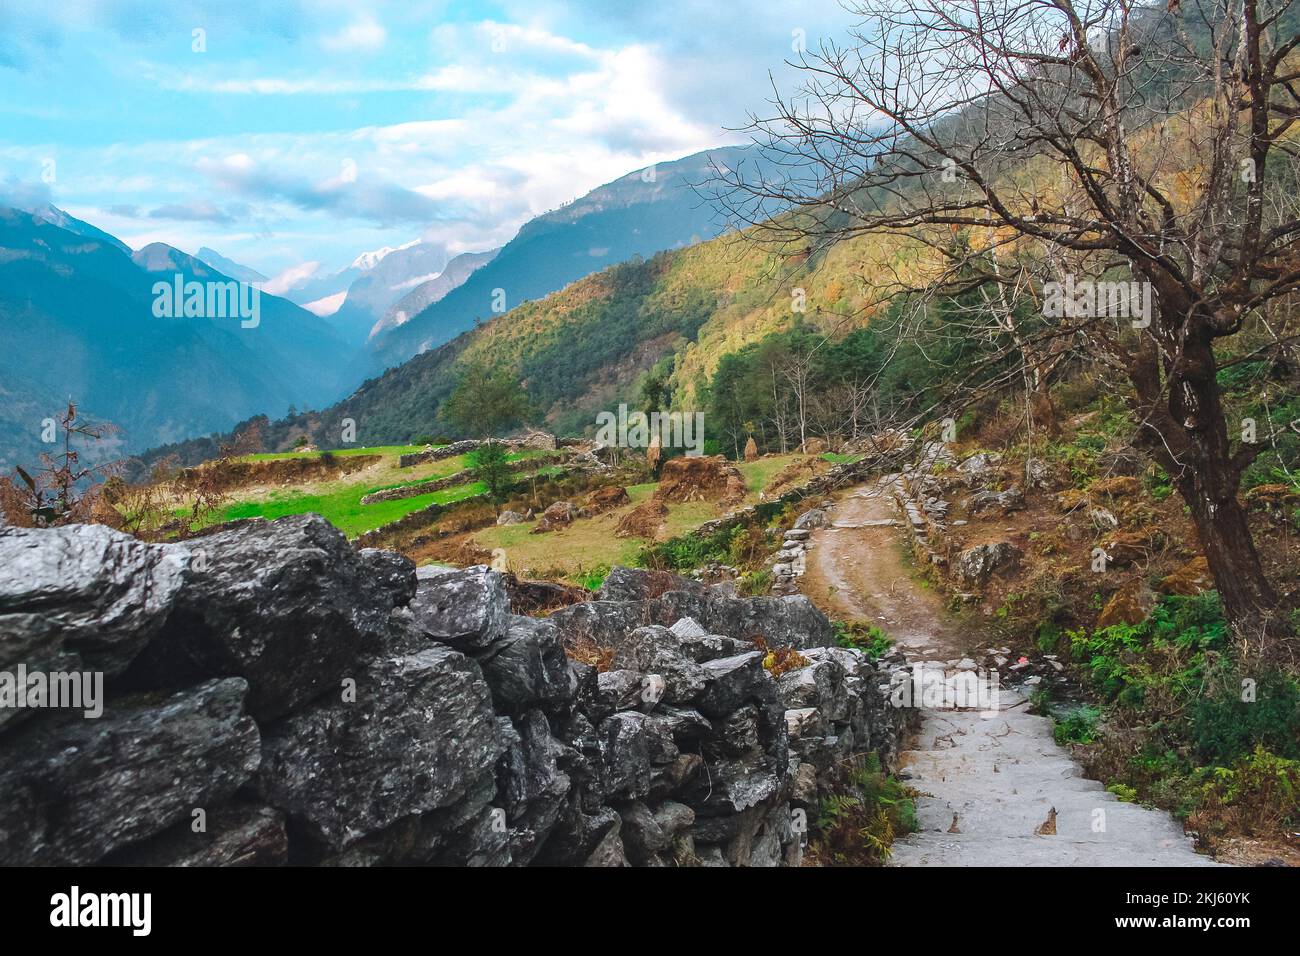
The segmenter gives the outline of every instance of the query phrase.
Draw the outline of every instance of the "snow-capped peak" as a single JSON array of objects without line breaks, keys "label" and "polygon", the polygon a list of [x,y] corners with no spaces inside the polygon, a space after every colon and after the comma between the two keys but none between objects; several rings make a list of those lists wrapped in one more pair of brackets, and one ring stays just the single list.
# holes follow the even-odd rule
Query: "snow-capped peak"
[{"label": "snow-capped peak", "polygon": [[350,267],[365,271],[371,269],[387,256],[396,251],[407,249],[419,244],[420,240],[416,239],[396,247],[383,247],[377,250],[364,252],[356,257]]}]

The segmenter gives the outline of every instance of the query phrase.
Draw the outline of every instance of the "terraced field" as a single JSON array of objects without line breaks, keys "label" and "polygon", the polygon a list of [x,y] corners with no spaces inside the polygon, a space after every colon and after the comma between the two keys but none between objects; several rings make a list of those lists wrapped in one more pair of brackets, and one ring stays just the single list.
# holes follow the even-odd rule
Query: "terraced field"
[{"label": "terraced field", "polygon": [[[329,453],[339,456],[379,455],[382,461],[363,470],[336,479],[281,486],[264,484],[247,486],[234,492],[229,502],[208,520],[208,524],[252,517],[276,518],[311,512],[320,514],[351,538],[395,520],[432,503],[450,503],[479,493],[484,489],[477,483],[466,484],[420,496],[363,505],[360,499],[374,492],[450,476],[466,467],[464,455],[404,468],[398,468],[400,455],[420,450],[423,446],[379,446],[334,451]],[[321,451],[250,455],[247,460],[264,461],[280,459],[320,457]],[[511,461],[540,454],[532,451],[510,455]]]},{"label": "terraced field", "polygon": [[[484,492],[482,483],[469,482],[414,497],[362,504],[362,499],[373,492],[445,478],[467,468],[465,455],[400,469],[399,456],[421,449],[414,446],[381,446],[328,452],[338,456],[379,455],[379,462],[341,477],[316,481],[256,484],[239,488],[206,523],[211,524],[251,517],[276,518],[311,512],[322,515],[352,539],[435,503],[449,504]],[[653,495],[658,485],[652,482],[628,486],[630,504],[601,515],[576,520],[571,526],[545,534],[533,534],[537,521],[489,527],[465,536],[470,547],[495,554],[512,570],[522,574],[562,578],[578,584],[595,571],[616,564],[630,564],[649,539],[636,537],[620,538],[613,533],[624,514]],[[804,456],[778,455],[736,464],[747,484],[746,504],[754,502],[777,474]],[[699,501],[669,504],[663,535],[669,537],[683,534],[721,514],[716,502]],[[246,456],[251,461],[320,457],[323,452],[289,452]],[[512,461],[545,454],[529,449],[509,456]]]}]

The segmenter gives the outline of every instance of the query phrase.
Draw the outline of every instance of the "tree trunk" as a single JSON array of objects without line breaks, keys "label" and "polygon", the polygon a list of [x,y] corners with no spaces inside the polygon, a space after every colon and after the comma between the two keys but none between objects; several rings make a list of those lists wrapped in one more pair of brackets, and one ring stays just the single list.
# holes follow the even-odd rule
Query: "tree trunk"
[{"label": "tree trunk", "polygon": [[1034,386],[1030,396],[1031,408],[1034,424],[1046,434],[1052,436],[1059,434],[1059,428],[1053,404],[1045,378]]},{"label": "tree trunk", "polygon": [[[1238,499],[1241,476],[1250,456],[1234,455],[1216,374],[1217,365],[1207,322],[1199,322],[1182,336],[1165,331],[1166,347],[1158,360],[1153,352],[1142,357],[1131,376],[1143,406],[1137,418],[1146,425],[1138,432],[1138,442],[1167,473],[1189,509],[1229,625],[1243,637],[1259,639],[1267,632],[1285,633],[1278,625],[1279,597],[1264,572],[1250,529],[1246,511]],[[1157,361],[1164,365],[1169,386],[1162,396]]]},{"label": "tree trunk", "polygon": [[1250,531],[1245,509],[1234,496],[1212,503],[1202,497],[1191,509],[1201,543],[1222,602],[1226,617],[1243,636],[1258,638],[1277,626],[1276,616],[1279,609],[1279,596],[1266,577]]}]

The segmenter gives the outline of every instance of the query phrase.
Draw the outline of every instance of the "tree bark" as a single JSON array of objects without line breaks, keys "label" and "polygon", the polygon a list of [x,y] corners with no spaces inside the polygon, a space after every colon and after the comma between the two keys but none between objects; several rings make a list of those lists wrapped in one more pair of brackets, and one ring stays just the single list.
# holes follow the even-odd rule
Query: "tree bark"
[{"label": "tree bark", "polygon": [[1191,508],[1200,540],[1223,605],[1226,618],[1242,636],[1258,638],[1278,627],[1279,596],[1266,577],[1249,528],[1246,510],[1234,496],[1212,502],[1202,496]]},{"label": "tree bark", "polygon": [[1161,350],[1169,390],[1162,395],[1155,356],[1148,353],[1132,377],[1143,405],[1138,419],[1146,424],[1139,432],[1139,442],[1167,472],[1189,509],[1228,622],[1242,637],[1260,638],[1267,632],[1278,632],[1279,595],[1266,576],[1250,530],[1247,513],[1238,496],[1242,474],[1253,455],[1248,445],[1233,455],[1217,372],[1212,336],[1204,316],[1192,316],[1193,327],[1181,335],[1176,327],[1165,326],[1166,347]]}]

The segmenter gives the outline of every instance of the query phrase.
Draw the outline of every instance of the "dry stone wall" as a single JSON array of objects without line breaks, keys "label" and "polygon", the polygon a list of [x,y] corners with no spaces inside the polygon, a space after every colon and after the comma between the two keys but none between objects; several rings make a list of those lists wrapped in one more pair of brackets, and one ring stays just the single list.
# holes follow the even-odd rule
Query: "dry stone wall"
[{"label": "dry stone wall", "polygon": [[[806,834],[803,825],[855,760],[875,751],[888,767],[913,713],[889,704],[890,682],[901,680],[901,660],[886,668],[832,644],[830,623],[803,597],[745,599],[677,577],[617,567],[595,598],[537,618],[514,613],[508,579],[485,568],[418,570],[401,554],[353,547],[317,515],[245,523],[184,544],[146,545],[106,528],[0,529],[0,674],[100,675],[99,716],[71,707],[0,707],[0,863],[204,865],[766,865],[799,864]],[[803,664],[774,678],[753,638],[799,649]],[[565,647],[597,650],[601,668],[572,659]]]}]

